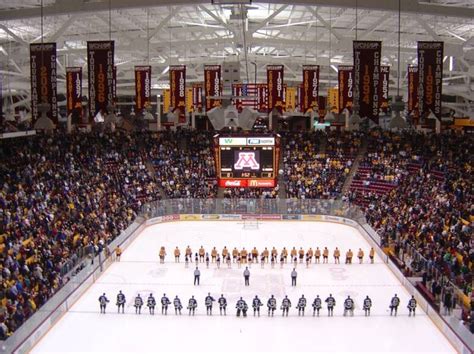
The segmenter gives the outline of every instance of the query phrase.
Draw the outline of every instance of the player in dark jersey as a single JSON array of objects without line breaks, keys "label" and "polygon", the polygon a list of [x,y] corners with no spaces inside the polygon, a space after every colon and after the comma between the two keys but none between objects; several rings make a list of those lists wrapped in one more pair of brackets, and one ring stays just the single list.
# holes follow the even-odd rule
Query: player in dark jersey
[{"label": "player in dark jersey", "polygon": [[314,300],[312,305],[313,309],[313,316],[315,316],[316,312],[318,317],[319,317],[319,313],[321,308],[322,308],[322,301],[318,294],[317,296]]},{"label": "player in dark jersey", "polygon": [[167,294],[163,294],[163,297],[161,299],[162,310],[162,314],[167,315],[168,305],[172,304],[171,303],[169,299],[166,295]]},{"label": "player in dark jersey", "polygon": [[365,312],[365,316],[370,316],[370,312],[372,305],[372,300],[368,297],[370,296],[366,296],[366,297],[363,302],[363,308]]},{"label": "player in dark jersey", "polygon": [[122,308],[122,313],[124,313],[124,306],[126,302],[126,300],[125,296],[122,292],[121,289],[117,295],[117,302],[116,302],[118,309],[118,313],[120,313],[120,308]]},{"label": "player in dark jersey", "polygon": [[269,316],[271,315],[273,317],[275,309],[276,309],[277,305],[276,298],[275,300],[274,295],[271,295],[270,299],[267,301],[268,315]]},{"label": "player in dark jersey", "polygon": [[197,308],[197,302],[194,297],[193,295],[189,300],[188,304],[189,314],[190,316],[192,312],[193,317],[195,313],[195,309]]},{"label": "player in dark jersey", "polygon": [[344,304],[344,311],[343,315],[346,316],[347,314],[351,314],[349,315],[352,316],[354,315],[354,309],[355,305],[353,299],[349,296],[345,299]]},{"label": "player in dark jersey", "polygon": [[395,317],[396,315],[397,317],[397,312],[399,304],[400,304],[400,300],[397,295],[396,293],[393,298],[391,300],[389,308],[390,308],[390,315],[391,317],[394,312]]},{"label": "player in dark jersey", "polygon": [[[252,306],[254,311],[254,315],[255,317],[257,313],[258,315],[259,318],[260,316],[260,307],[264,305],[263,304],[260,299],[259,299],[257,295],[256,295],[252,302]],[[265,260],[264,259],[262,263],[264,263]]]},{"label": "player in dark jersey", "polygon": [[241,317],[240,316],[242,312],[243,317],[245,317],[247,316],[247,312],[248,306],[241,296],[240,298],[237,302],[236,306],[237,312],[237,317]]},{"label": "player in dark jersey", "polygon": [[206,311],[207,316],[208,315],[212,315],[212,309],[213,303],[215,300],[210,294],[209,292],[207,297],[206,295],[205,301]]},{"label": "player in dark jersey", "polygon": [[226,299],[223,295],[222,293],[220,297],[218,300],[219,307],[220,313],[221,316],[222,314],[223,312],[225,316],[226,314],[227,301]]},{"label": "player in dark jersey", "polygon": [[99,300],[100,306],[100,313],[104,313],[105,315],[106,310],[106,306],[109,301],[107,298],[105,293],[102,293],[104,294],[100,296],[98,300]]},{"label": "player in dark jersey", "polygon": [[328,315],[328,316],[332,317],[333,315],[333,310],[336,304],[335,298],[334,298],[331,293],[328,298],[324,301],[327,303]]},{"label": "player in dark jersey", "polygon": [[282,316],[285,316],[285,312],[287,317],[288,317],[289,308],[291,307],[291,302],[286,295],[282,302],[281,306],[282,312]]},{"label": "player in dark jersey", "polygon": [[412,296],[408,303],[407,307],[409,310],[409,315],[410,317],[413,311],[413,316],[415,316],[415,311],[417,306],[417,302],[413,294]]},{"label": "player in dark jersey", "polygon": [[152,293],[151,292],[147,300],[147,306],[151,315],[154,315],[154,310],[156,305],[156,301]]},{"label": "player in dark jersey", "polygon": [[307,301],[303,294],[302,296],[298,301],[297,305],[298,313],[299,317],[300,315],[304,316],[305,306],[306,308],[307,302]]},{"label": "player in dark jersey", "polygon": [[143,300],[140,295],[139,293],[135,298],[134,302],[134,306],[136,311],[136,314],[141,314],[141,309],[143,305]]},{"label": "player in dark jersey", "polygon": [[178,312],[180,316],[181,314],[181,310],[183,306],[182,307],[181,301],[177,295],[176,296],[173,301],[173,303],[175,310],[175,314],[178,315]]}]

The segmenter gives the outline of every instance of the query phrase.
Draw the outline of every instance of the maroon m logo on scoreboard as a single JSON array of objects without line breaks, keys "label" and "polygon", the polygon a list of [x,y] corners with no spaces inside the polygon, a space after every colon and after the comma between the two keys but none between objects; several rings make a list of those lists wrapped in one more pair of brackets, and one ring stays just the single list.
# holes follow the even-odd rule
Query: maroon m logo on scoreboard
[{"label": "maroon m logo on scoreboard", "polygon": [[260,169],[260,165],[257,161],[255,152],[239,152],[238,155],[238,159],[236,163],[234,165],[234,169],[237,170],[243,170],[244,168],[248,168],[252,170],[258,170]]}]

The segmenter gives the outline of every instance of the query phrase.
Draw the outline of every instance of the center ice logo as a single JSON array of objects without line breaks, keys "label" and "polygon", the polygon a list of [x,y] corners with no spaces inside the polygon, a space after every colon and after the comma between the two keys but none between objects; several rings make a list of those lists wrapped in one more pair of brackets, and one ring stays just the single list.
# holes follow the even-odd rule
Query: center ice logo
[{"label": "center ice logo", "polygon": [[256,157],[255,152],[239,152],[237,161],[234,165],[234,169],[237,170],[242,170],[245,168],[249,168],[252,170],[259,170],[260,166],[256,159]]}]

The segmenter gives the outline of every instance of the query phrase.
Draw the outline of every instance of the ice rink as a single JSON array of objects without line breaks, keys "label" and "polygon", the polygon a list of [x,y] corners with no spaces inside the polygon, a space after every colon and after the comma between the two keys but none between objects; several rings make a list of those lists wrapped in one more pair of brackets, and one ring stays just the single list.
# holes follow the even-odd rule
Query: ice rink
[{"label": "ice rink", "polygon": [[[120,262],[115,262],[89,289],[33,349],[32,353],[103,352],[266,352],[401,352],[454,353],[454,348],[419,307],[416,317],[408,317],[407,303],[410,296],[384,263],[376,256],[375,265],[368,262],[369,243],[351,226],[320,222],[260,222],[259,230],[244,230],[241,222],[186,221],[154,225],[146,229],[124,252]],[[179,265],[174,262],[173,250],[177,245],[183,254],[188,244],[195,253],[201,245],[209,252],[215,245],[219,253],[225,245],[230,251],[235,247],[250,250],[255,246],[261,252],[264,247],[282,249],[328,247],[330,251],[329,264],[298,265],[297,287],[291,287],[290,273],[293,265],[287,264],[281,269],[278,263],[273,270],[268,263],[263,270],[258,263],[251,266],[250,286],[244,287],[243,269],[234,264],[230,270],[223,263],[219,270],[214,263],[207,270],[205,264],[201,264],[201,286],[193,286],[194,265],[185,268],[183,255]],[[158,301],[165,292],[171,300],[178,294],[184,307],[182,316],[176,316],[171,306],[167,316],[161,315],[161,308],[158,303],[155,316],[148,315],[148,308],[143,307],[141,315],[136,315],[132,300],[139,292],[145,300],[151,291]],[[336,298],[334,317],[328,318],[324,304],[319,318],[312,316],[311,303],[318,293],[324,300],[330,293]],[[219,316],[218,306],[214,305],[214,316],[207,316],[203,300],[209,291],[216,300],[222,292],[228,300],[227,317]],[[366,253],[364,264],[360,265],[355,255],[352,265],[344,265],[344,255],[349,247],[356,253],[360,247]],[[354,317],[343,317],[343,301],[348,295],[355,299],[356,309]],[[249,306],[249,317],[236,318],[235,303],[241,295]],[[391,297],[397,292],[402,302],[397,317],[390,317],[388,308]],[[266,302],[272,293],[278,300],[278,310],[273,318],[266,317]],[[120,289],[128,297],[124,314],[117,314],[116,295]],[[264,304],[260,319],[253,316],[251,301],[257,294]],[[281,317],[280,303],[286,294],[292,302],[289,318]],[[308,300],[305,317],[299,317],[295,307],[302,293]],[[185,308],[192,294],[198,301],[197,314],[190,318]],[[361,307],[366,294],[373,300],[372,315],[366,318]],[[105,315],[100,315],[98,298],[105,291],[110,301]],[[165,246],[168,254],[165,264],[159,264],[158,253],[161,246]],[[341,250],[341,264],[335,265],[331,254],[336,246]]]}]

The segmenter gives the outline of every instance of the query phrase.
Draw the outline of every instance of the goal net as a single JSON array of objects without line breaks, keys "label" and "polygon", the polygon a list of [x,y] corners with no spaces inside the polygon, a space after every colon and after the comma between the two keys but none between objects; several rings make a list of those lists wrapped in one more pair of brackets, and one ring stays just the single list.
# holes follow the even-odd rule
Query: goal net
[{"label": "goal net", "polygon": [[243,229],[252,230],[254,230],[259,228],[259,223],[257,219],[246,219],[248,220],[243,220]]}]

